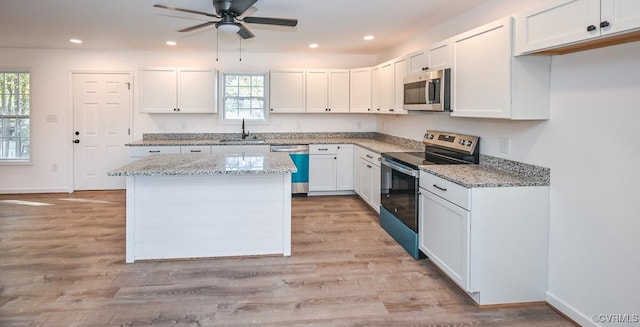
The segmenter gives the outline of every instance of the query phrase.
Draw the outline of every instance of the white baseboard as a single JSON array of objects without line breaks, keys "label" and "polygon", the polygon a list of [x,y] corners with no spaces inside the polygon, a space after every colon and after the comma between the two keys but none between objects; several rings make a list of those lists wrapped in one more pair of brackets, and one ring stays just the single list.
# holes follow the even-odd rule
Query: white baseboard
[{"label": "white baseboard", "polygon": [[588,327],[600,327],[602,326],[592,321],[592,319],[587,315],[578,311],[578,310],[556,296],[549,292],[546,292],[546,300],[548,304],[552,306],[563,314],[577,323],[581,326]]},{"label": "white baseboard", "polygon": [[355,192],[351,191],[313,191],[306,194],[309,196],[313,196],[342,195],[352,195],[356,194]]},{"label": "white baseboard", "polygon": [[72,193],[73,191],[67,188],[37,188],[31,189],[26,188],[22,189],[0,189],[0,194],[18,194],[39,193]]}]

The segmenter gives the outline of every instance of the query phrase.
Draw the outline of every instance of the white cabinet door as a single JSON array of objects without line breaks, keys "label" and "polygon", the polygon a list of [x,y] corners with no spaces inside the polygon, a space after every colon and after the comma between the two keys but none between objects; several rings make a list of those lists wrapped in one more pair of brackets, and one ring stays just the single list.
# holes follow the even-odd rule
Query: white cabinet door
[{"label": "white cabinet door", "polygon": [[407,74],[407,60],[404,58],[394,61],[394,75],[393,84],[394,94],[393,101],[394,105],[387,111],[395,114],[405,114],[408,112],[403,108],[404,92],[404,88],[403,81]]},{"label": "white cabinet door", "polygon": [[361,147],[357,146],[353,146],[352,166],[353,176],[353,189],[356,193],[362,197],[362,181],[361,172],[360,159]]},{"label": "white cabinet door", "polygon": [[372,104],[372,72],[371,68],[362,68],[358,69],[352,69],[350,72],[350,112],[371,112]]},{"label": "white cabinet door", "polygon": [[179,69],[177,73],[178,83],[178,107],[181,113],[213,113],[217,112],[216,101],[216,83],[217,77],[215,71],[210,69]]},{"label": "white cabinet door", "polygon": [[381,170],[380,166],[371,163],[370,176],[371,184],[370,197],[371,205],[378,214],[380,210],[381,196]]},{"label": "white cabinet door", "polygon": [[175,112],[177,108],[177,92],[178,88],[176,75],[177,69],[173,68],[147,68],[141,69],[140,76],[140,112],[149,113],[164,113]]},{"label": "white cabinet door", "polygon": [[309,158],[309,191],[335,191],[336,189],[337,155],[333,154],[323,155],[315,155],[311,154]]},{"label": "white cabinet door", "polygon": [[427,55],[427,51],[426,52],[424,49],[417,51],[406,56],[408,72],[409,75],[414,74],[418,74],[425,70],[429,69],[429,60]]},{"label": "white cabinet door", "polygon": [[379,85],[378,83],[380,98],[379,108],[377,108],[377,112],[389,112],[389,109],[393,109],[395,105],[394,101],[395,99],[395,94],[394,81],[395,77],[394,70],[394,64],[392,61],[385,63],[380,66]]},{"label": "white cabinet door", "polygon": [[323,69],[317,70],[312,70],[310,69],[306,71],[306,112],[328,112],[328,70]]},{"label": "white cabinet door", "polygon": [[338,147],[336,163],[336,191],[349,191],[354,189],[353,172],[353,145],[349,144],[339,144]]},{"label": "white cabinet door", "polygon": [[349,112],[350,100],[350,75],[348,69],[334,69],[328,71],[328,100],[327,100],[329,112]]},{"label": "white cabinet door", "polygon": [[272,70],[270,73],[270,111],[273,113],[297,113],[305,111],[305,70],[297,69],[282,69],[280,70]]},{"label": "white cabinet door", "polygon": [[512,18],[508,17],[452,37],[452,117],[496,118],[530,120],[549,118],[550,88],[550,56],[523,56],[513,57],[512,52]]},{"label": "white cabinet door", "polygon": [[429,47],[427,51],[428,57],[428,66],[430,70],[433,70],[449,68],[451,67],[451,40],[447,38],[447,40],[437,43]]},{"label": "white cabinet door", "polygon": [[469,284],[470,276],[470,244],[469,240],[470,232],[470,212],[455,205],[431,193],[425,189],[421,189],[419,208],[419,247],[429,258],[432,262],[442,270],[457,284],[465,290],[470,290]]},{"label": "white cabinet door", "polygon": [[601,14],[600,21],[602,25],[605,22],[610,23],[605,27],[601,27],[601,34],[604,35],[612,34],[640,28],[640,1],[636,0],[601,0]]},{"label": "white cabinet door", "polygon": [[372,183],[372,179],[371,177],[373,173],[372,171],[373,165],[369,162],[362,158],[359,158],[360,173],[361,187],[361,198],[371,206],[372,187],[373,187]]},{"label": "white cabinet door", "polygon": [[381,78],[382,80],[381,71],[381,66],[372,67],[372,112],[379,112],[381,107]]},{"label": "white cabinet door", "polygon": [[600,0],[556,0],[528,11],[516,15],[516,53],[520,54],[571,43],[599,36],[600,10]]},{"label": "white cabinet door", "polygon": [[140,112],[149,113],[215,113],[217,110],[215,103],[216,95],[216,71],[212,69],[168,68],[143,68],[141,71]]}]

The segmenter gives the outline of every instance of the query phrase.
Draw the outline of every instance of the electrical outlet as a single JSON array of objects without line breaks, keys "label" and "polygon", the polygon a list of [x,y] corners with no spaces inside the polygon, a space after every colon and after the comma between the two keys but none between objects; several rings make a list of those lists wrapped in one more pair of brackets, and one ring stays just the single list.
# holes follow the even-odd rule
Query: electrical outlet
[{"label": "electrical outlet", "polygon": [[500,137],[499,143],[499,149],[500,153],[505,154],[509,154],[510,152],[510,138]]},{"label": "electrical outlet", "polygon": [[57,172],[58,168],[58,164],[57,163],[53,163],[51,166],[51,171],[53,172]]}]

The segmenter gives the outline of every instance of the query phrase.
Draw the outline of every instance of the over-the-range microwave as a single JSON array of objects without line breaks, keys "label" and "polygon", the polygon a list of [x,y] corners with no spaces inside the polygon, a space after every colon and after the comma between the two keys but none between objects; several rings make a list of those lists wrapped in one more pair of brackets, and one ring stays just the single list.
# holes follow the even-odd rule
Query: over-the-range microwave
[{"label": "over-the-range microwave", "polygon": [[450,84],[451,73],[451,69],[443,69],[439,70],[426,71],[416,75],[412,75],[404,78],[403,82],[404,88],[404,92],[403,109],[408,110],[437,111],[451,111],[451,82]]}]

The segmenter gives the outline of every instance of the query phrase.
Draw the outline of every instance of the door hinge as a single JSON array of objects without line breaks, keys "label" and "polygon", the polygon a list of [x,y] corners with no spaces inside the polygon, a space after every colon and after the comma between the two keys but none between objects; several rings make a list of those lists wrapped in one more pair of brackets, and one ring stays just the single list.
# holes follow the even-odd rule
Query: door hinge
[{"label": "door hinge", "polygon": [[128,135],[130,135],[130,128],[128,128]]},{"label": "door hinge", "polygon": [[131,88],[131,83],[129,82],[124,83],[127,85],[129,91]]}]

